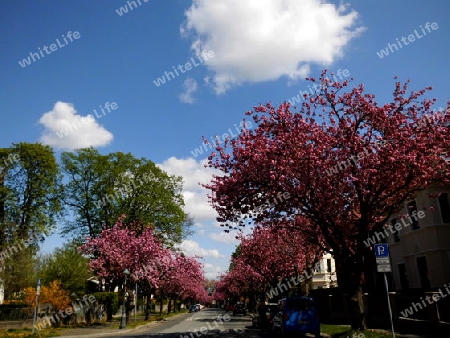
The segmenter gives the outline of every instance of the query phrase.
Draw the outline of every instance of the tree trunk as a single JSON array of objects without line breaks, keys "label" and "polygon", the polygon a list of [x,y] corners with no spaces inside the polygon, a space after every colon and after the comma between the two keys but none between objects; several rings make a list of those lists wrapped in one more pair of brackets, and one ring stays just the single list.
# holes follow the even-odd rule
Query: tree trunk
[{"label": "tree trunk", "polygon": [[172,299],[170,298],[169,297],[168,303],[168,307],[167,314],[169,314],[171,310],[171,303]]},{"label": "tree trunk", "polygon": [[363,293],[364,279],[363,265],[364,261],[363,257],[354,256],[340,257],[336,257],[338,285],[341,291],[346,294],[349,302],[350,317],[351,321],[351,326],[353,330],[365,330],[366,328]]},{"label": "tree trunk", "polygon": [[146,298],[145,315],[145,320],[149,320],[150,311],[151,303],[151,294],[149,293],[144,297]]},{"label": "tree trunk", "polygon": [[133,296],[131,292],[130,291],[130,296],[127,298],[126,303],[126,323],[129,324],[130,322],[132,308],[131,304],[133,300]]},{"label": "tree trunk", "polygon": [[163,308],[163,295],[161,292],[160,299],[160,309],[159,313],[161,317],[162,314]]},{"label": "tree trunk", "polygon": [[304,286],[304,291],[303,289],[304,296],[309,296],[310,292],[312,289],[312,282],[313,272],[312,267],[308,266],[305,271],[306,280]]}]

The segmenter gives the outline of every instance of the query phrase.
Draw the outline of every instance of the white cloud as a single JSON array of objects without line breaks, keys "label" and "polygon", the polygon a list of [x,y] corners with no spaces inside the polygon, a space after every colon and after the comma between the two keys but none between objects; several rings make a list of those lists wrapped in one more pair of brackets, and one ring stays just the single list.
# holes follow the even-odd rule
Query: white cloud
[{"label": "white cloud", "polygon": [[39,121],[45,128],[40,138],[40,142],[57,148],[70,150],[82,148],[104,146],[109,144],[113,139],[113,135],[98,123],[92,115],[84,116],[79,115],[72,104],[59,101],[54,106],[52,110],[43,114]]},{"label": "white cloud", "polygon": [[217,94],[223,93],[231,87],[246,82],[258,82],[274,80],[284,76],[291,78],[306,77],[312,64],[327,66],[343,55],[343,49],[351,39],[359,35],[364,30],[354,26],[359,15],[354,11],[349,11],[343,6],[337,7],[332,4],[327,4],[322,0],[250,0],[246,1],[236,0],[193,0],[193,4],[185,13],[187,20],[181,27],[181,35],[192,36],[194,40],[191,47],[198,55],[205,51],[213,50],[216,56],[204,64],[214,73],[212,81]]},{"label": "white cloud", "polygon": [[181,93],[179,97],[181,102],[186,103],[192,104],[195,100],[194,101],[193,95],[197,90],[198,89],[198,85],[195,79],[189,77],[184,81],[183,86],[183,93]]},{"label": "white cloud", "polygon": [[219,233],[212,233],[208,234],[208,237],[213,240],[216,241],[223,243],[236,245],[240,242],[235,238],[238,233],[238,231],[231,231],[227,233],[223,231]]},{"label": "white cloud", "polygon": [[209,203],[207,198],[208,190],[199,185],[199,182],[206,183],[211,181],[213,173],[217,173],[218,172],[203,166],[207,163],[207,159],[198,161],[193,158],[181,159],[171,157],[158,166],[169,174],[182,176],[184,180],[183,187],[183,193],[185,204],[185,211],[194,217],[195,221],[207,221],[214,220],[218,215]]},{"label": "white cloud", "polygon": [[182,251],[188,256],[199,256],[206,257],[223,258],[224,256],[220,254],[218,250],[216,249],[207,249],[201,248],[198,242],[191,240],[186,240],[188,239],[184,240],[180,244],[175,247],[179,248]]},{"label": "white cloud", "polygon": [[204,265],[205,277],[209,279],[214,279],[218,278],[219,274],[222,273],[228,269],[227,267],[221,267],[220,265],[216,264],[204,263]]}]

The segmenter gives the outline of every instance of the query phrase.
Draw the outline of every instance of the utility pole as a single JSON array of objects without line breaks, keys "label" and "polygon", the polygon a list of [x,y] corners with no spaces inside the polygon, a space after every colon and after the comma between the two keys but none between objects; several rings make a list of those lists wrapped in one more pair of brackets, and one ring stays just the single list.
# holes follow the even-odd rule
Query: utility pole
[{"label": "utility pole", "polygon": [[40,279],[38,279],[37,287],[36,290],[35,305],[35,309],[33,318],[33,322],[32,333],[35,333],[35,327],[37,315],[38,302],[38,298],[40,293]]}]

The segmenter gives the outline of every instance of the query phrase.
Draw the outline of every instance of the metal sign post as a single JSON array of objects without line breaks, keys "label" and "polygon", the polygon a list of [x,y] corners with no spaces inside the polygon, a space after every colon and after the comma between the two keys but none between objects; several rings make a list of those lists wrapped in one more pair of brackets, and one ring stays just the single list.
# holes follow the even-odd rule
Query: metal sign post
[{"label": "metal sign post", "polygon": [[136,281],[135,297],[135,307],[134,311],[135,323],[137,319],[136,318],[137,309],[138,305],[138,286]]},{"label": "metal sign post", "polygon": [[40,292],[40,279],[38,279],[37,288],[36,288],[35,309],[33,318],[33,322],[32,333],[35,333],[35,327],[37,315],[38,299]]},{"label": "metal sign post", "polygon": [[389,251],[387,242],[382,244],[375,244],[374,247],[376,259],[377,269],[378,272],[382,272],[384,276],[384,279],[387,297],[388,307],[390,318],[391,323],[392,337],[395,338],[395,333],[394,329],[392,312],[391,308],[388,288],[388,284],[386,272],[391,272],[391,267],[389,257]]}]

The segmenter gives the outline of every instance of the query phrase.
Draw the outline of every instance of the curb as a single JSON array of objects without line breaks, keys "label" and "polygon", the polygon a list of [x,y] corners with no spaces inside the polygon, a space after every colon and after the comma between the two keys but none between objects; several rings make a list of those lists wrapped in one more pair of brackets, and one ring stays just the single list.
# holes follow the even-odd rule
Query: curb
[{"label": "curb", "polygon": [[[113,336],[121,334],[126,333],[132,332],[138,329],[151,326],[152,323],[159,323],[157,322],[152,322],[147,324],[141,325],[131,329],[124,329],[126,330],[121,329],[117,329],[117,331],[112,332],[108,332],[91,334],[83,335],[83,337],[91,337],[89,338],[104,337]],[[54,337],[69,338],[78,338],[81,336],[79,335],[72,335],[70,336],[56,336]]]},{"label": "curb", "polygon": [[[147,328],[153,326],[158,323],[163,322],[168,320],[164,319],[159,321],[154,321],[144,324],[143,324],[131,329],[117,329],[117,331],[111,332],[98,333],[90,334],[83,335],[83,337],[94,338],[106,337],[110,336],[121,335],[125,333],[133,332],[134,331],[143,328]],[[79,335],[72,335],[68,336],[55,336],[55,338],[57,337],[66,338],[78,338],[81,336]],[[173,316],[171,317],[175,317],[177,316]],[[180,315],[182,314],[177,314]]]}]

